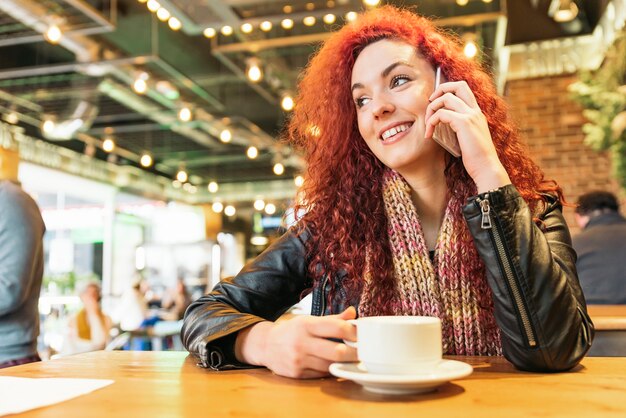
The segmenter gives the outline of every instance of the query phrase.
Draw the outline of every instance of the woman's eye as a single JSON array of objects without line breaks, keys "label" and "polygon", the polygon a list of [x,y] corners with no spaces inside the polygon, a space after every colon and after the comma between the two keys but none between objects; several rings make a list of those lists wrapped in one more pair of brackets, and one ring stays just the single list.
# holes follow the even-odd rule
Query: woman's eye
[{"label": "woman's eye", "polygon": [[400,76],[395,76],[392,80],[391,84],[392,88],[395,87],[400,86],[410,81],[409,77],[405,75],[398,75]]},{"label": "woman's eye", "polygon": [[359,98],[355,99],[355,103],[358,109],[364,106],[370,100],[367,98],[361,97],[363,98]]}]

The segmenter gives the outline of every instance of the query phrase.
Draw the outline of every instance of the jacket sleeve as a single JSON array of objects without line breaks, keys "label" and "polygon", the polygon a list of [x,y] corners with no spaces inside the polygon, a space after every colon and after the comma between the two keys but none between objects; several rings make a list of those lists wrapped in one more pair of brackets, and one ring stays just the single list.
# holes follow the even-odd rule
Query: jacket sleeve
[{"label": "jacket sleeve", "polygon": [[234,354],[234,343],[239,330],[265,320],[274,321],[292,306],[299,301],[301,293],[310,286],[307,277],[307,264],[305,258],[304,234],[299,236],[290,230],[275,242],[259,256],[249,263],[234,277],[223,280],[209,293],[191,304],[185,314],[183,327],[181,333],[183,343],[188,350],[198,358],[203,366],[218,369],[250,367],[237,361]]},{"label": "jacket sleeve", "polygon": [[537,225],[529,208],[514,186],[510,185],[469,199],[463,211],[478,251],[486,266],[488,281],[493,293],[496,320],[501,330],[503,352],[506,358],[518,368],[531,371],[561,371],[569,369],[576,365],[590,348],[594,332],[593,325],[586,311],[586,306],[575,268],[576,254],[571,245],[571,238],[561,211],[561,204],[553,199],[547,202]]}]

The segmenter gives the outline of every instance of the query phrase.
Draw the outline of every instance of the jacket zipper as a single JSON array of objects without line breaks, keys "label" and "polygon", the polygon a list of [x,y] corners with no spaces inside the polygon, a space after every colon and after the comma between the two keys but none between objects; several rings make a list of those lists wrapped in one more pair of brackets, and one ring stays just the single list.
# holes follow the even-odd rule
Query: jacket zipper
[{"label": "jacket zipper", "polygon": [[495,245],[497,256],[501,263],[505,277],[511,290],[514,301],[517,307],[524,330],[526,334],[527,340],[530,347],[535,347],[537,344],[526,307],[523,302],[521,292],[514,271],[511,261],[507,254],[500,231],[497,226],[493,227],[495,222],[492,222],[490,208],[490,203],[488,199],[488,194],[486,194],[484,199],[476,198],[482,214],[481,224],[481,228],[490,231]]},{"label": "jacket zipper", "polygon": [[321,307],[320,316],[324,316],[326,304],[326,298],[325,289],[329,279],[329,276],[326,274],[322,283],[320,295],[321,295],[321,301],[320,305]]}]

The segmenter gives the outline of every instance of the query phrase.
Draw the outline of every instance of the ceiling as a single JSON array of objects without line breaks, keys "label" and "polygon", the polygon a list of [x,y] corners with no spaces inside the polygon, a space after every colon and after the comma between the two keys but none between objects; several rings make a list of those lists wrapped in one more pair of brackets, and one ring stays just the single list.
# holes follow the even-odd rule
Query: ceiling
[{"label": "ceiling", "polygon": [[[145,3],[135,0],[3,0],[0,4],[0,108],[5,121],[22,126],[26,134],[118,166],[134,166],[162,178],[173,179],[181,168],[186,170],[192,183],[210,199],[205,189],[208,182],[217,181],[220,185],[251,183],[263,184],[292,178],[302,170],[302,159],[277,139],[289,113],[279,107],[283,95],[294,91],[298,75],[319,42],[344,24],[346,12],[364,10],[362,0],[159,0],[160,5],[181,23],[181,29],[173,30],[148,9]],[[470,1],[462,7],[453,0],[398,0],[383,3],[413,6],[422,14],[437,18],[440,24],[461,35],[466,32],[476,33],[487,65],[497,65],[497,51],[503,44],[522,43],[588,33],[592,30],[608,1],[579,2],[581,23],[575,30],[554,22],[547,13],[551,0]],[[42,134],[41,123],[49,117],[71,134],[66,139]],[[259,59],[265,76],[260,82],[253,83],[244,75],[250,58]],[[47,42],[42,35],[54,23],[64,33],[57,45]],[[145,77],[147,91],[141,95],[131,88],[138,77]],[[193,119],[184,123],[177,118],[182,106],[193,112]],[[155,164],[147,168],[141,167],[139,161],[143,153],[151,154]],[[116,147],[110,154],[101,149],[106,138],[114,139]],[[278,161],[285,166],[285,174],[278,176],[271,170]],[[259,156],[252,160],[245,155],[249,146],[258,148]],[[232,141],[224,144],[219,137],[225,129],[232,133]],[[286,18],[294,19],[293,29],[283,29],[280,24]],[[232,35],[222,35],[218,31],[227,24],[235,29]],[[207,27],[217,30],[218,34],[210,39],[202,35]],[[317,19],[311,27],[301,22],[307,15]],[[268,32],[258,29],[264,20],[273,23]],[[323,22],[324,16],[333,13],[337,20],[330,24]],[[254,29],[248,35],[239,28],[248,22]],[[70,123],[77,118],[84,123],[78,128]]]}]

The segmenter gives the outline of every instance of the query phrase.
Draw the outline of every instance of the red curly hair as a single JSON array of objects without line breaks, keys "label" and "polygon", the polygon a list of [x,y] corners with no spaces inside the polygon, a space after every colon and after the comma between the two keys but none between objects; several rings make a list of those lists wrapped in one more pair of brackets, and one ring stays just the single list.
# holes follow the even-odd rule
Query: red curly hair
[{"label": "red curly hair", "polygon": [[[482,111],[486,117],[498,155],[512,182],[533,210],[550,193],[562,201],[562,192],[556,183],[544,180],[543,172],[529,157],[520,143],[517,130],[509,119],[505,102],[498,96],[491,77],[483,71],[477,62],[465,57],[458,40],[435,27],[432,22],[407,10],[386,6],[365,13],[330,37],[310,61],[301,79],[295,108],[287,130],[289,141],[302,149],[308,164],[305,183],[302,190],[304,201],[296,205],[296,214],[303,208],[306,213],[299,222],[300,230],[308,230],[312,238],[307,241],[309,273],[317,282],[327,274],[346,272],[342,287],[352,298],[360,292],[367,251],[376,289],[376,299],[382,303],[393,295],[394,287],[393,268],[387,236],[387,222],[382,195],[383,165],[368,148],[358,131],[356,111],[350,87],[352,69],[357,56],[368,45],[380,39],[400,40],[415,46],[418,53],[434,67],[440,66],[447,80],[465,80],[473,92]],[[466,198],[476,193],[476,187],[459,159],[450,158],[445,173],[450,195]]]}]

